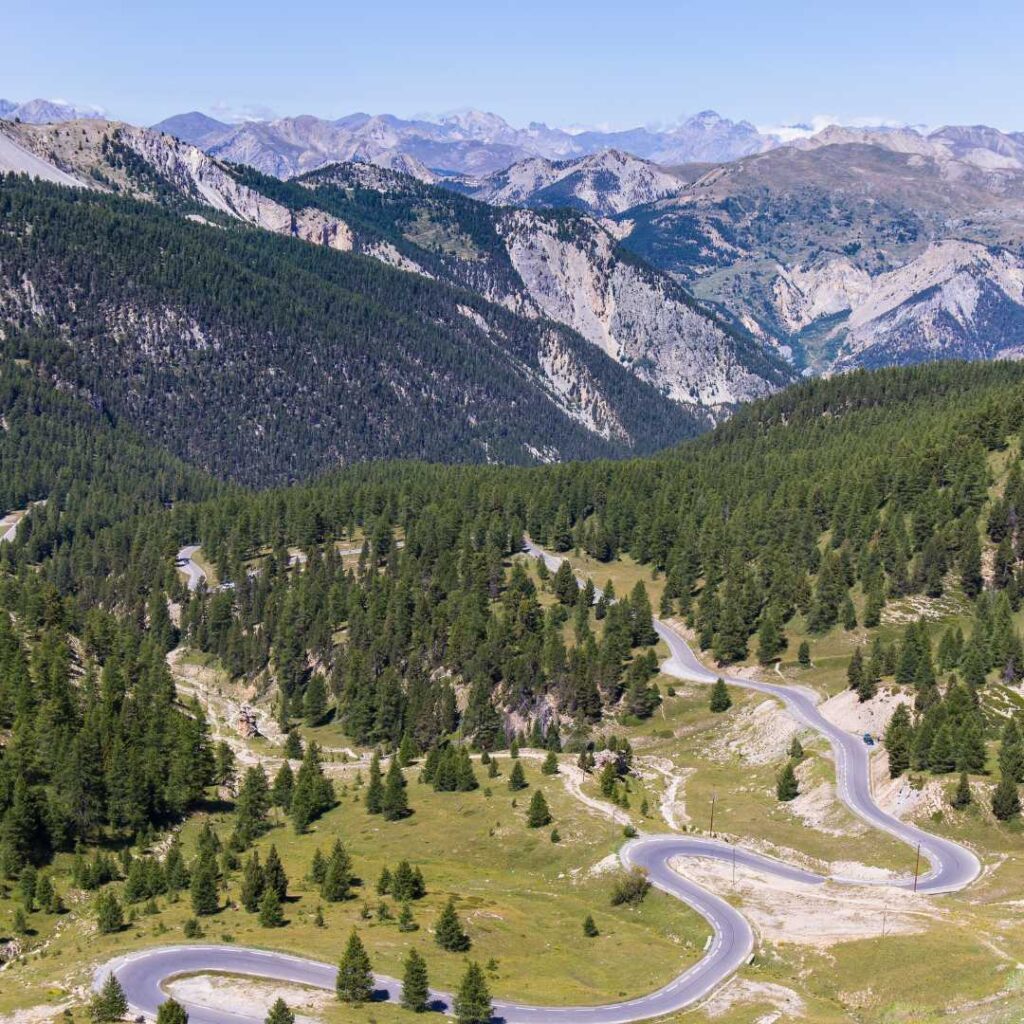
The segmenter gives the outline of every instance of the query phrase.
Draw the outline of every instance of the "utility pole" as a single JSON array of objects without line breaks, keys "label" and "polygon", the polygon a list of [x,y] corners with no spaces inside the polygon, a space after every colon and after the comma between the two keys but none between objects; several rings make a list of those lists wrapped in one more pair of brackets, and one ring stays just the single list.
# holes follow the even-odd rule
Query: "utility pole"
[{"label": "utility pole", "polygon": [[712,792],[710,822],[709,831],[712,837],[714,836],[714,818],[717,795],[716,790]]},{"label": "utility pole", "polygon": [[919,842],[916,851],[916,855],[913,890],[916,894],[918,887],[918,882],[921,847]]},{"label": "utility pole", "polygon": [[887,904],[883,905],[883,913],[882,922],[881,937],[884,938],[886,930]]},{"label": "utility pole", "polygon": [[732,852],[732,883],[735,887],[736,879],[736,846],[734,842]]}]

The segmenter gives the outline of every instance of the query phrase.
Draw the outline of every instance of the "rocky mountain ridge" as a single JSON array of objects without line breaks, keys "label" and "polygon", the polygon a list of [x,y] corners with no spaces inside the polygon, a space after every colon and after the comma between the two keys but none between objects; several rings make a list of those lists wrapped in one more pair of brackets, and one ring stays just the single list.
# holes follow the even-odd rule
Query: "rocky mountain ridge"
[{"label": "rocky mountain ridge", "polygon": [[617,215],[623,245],[685,283],[696,296],[723,308],[755,335],[789,352],[798,366],[812,372],[947,357],[987,358],[1019,352],[1021,303],[1018,279],[1024,268],[1024,170],[1018,136],[981,129],[946,129],[931,133],[829,129],[810,140],[708,169],[671,196]]},{"label": "rocky mountain ridge", "polygon": [[57,123],[68,121],[94,118],[101,119],[105,116],[102,111],[86,106],[79,106],[62,100],[38,99],[21,102],[0,98],[0,118],[34,124]]},{"label": "rocky mountain ridge", "polygon": [[[689,299],[676,282],[622,255],[607,227],[585,216],[501,210],[428,186],[402,173],[367,164],[336,165],[303,177],[293,185],[241,171],[171,136],[128,125],[91,121],[47,126],[5,125],[0,137],[52,167],[51,181],[71,176],[82,187],[106,189],[179,205],[190,218],[209,218],[216,214],[343,251],[355,251],[400,269],[468,288],[520,315],[536,321],[544,317],[573,329],[641,380],[683,405],[717,413],[785,384],[790,375],[780,360],[731,330]],[[381,215],[383,198],[388,197],[390,211]]]},{"label": "rocky mountain ridge", "polygon": [[413,158],[432,172],[483,177],[531,157],[560,161],[618,149],[652,161],[669,164],[730,160],[774,147],[780,140],[763,134],[746,121],[734,122],[708,110],[664,129],[639,128],[622,131],[568,131],[537,123],[516,129],[497,115],[469,110],[432,121],[356,113],[332,121],[307,115],[235,124],[220,123],[197,112],[173,116],[153,126],[155,130],[169,132],[218,156],[286,179],[330,163],[354,161],[387,162],[397,155]]},{"label": "rocky mountain ridge", "polygon": [[519,162],[504,170],[482,178],[441,178],[441,184],[493,204],[573,208],[599,216],[609,216],[678,193],[683,183],[678,176],[651,162],[614,148],[596,154],[568,161],[552,161],[538,157]]}]

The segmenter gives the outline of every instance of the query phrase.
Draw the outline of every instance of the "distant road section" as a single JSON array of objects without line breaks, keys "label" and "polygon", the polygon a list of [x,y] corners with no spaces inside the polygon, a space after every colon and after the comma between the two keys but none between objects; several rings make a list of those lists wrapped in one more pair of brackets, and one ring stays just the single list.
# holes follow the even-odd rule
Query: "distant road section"
[{"label": "distant road section", "polygon": [[201,583],[207,583],[207,573],[194,561],[194,557],[200,549],[200,545],[189,545],[180,549],[176,557],[175,566],[186,576],[188,591],[194,591],[198,589]]},{"label": "distant road section", "polygon": [[7,542],[13,542],[16,538],[18,527],[27,514],[27,510],[17,510],[9,513],[0,519],[0,543]]}]

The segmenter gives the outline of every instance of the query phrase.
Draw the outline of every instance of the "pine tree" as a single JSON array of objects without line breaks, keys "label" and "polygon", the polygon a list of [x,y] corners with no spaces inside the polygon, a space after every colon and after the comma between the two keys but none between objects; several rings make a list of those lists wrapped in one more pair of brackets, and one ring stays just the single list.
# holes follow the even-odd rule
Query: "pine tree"
[{"label": "pine tree", "polygon": [[268,884],[261,898],[259,906],[259,922],[261,926],[269,928],[282,926],[285,922],[280,899],[277,891],[272,885]]},{"label": "pine tree", "polygon": [[412,932],[418,930],[410,903],[406,901],[402,903],[398,918],[398,927],[400,932]]},{"label": "pine tree", "polygon": [[552,580],[552,586],[555,594],[561,603],[571,607],[575,604],[579,595],[579,590],[570,562],[566,559],[561,562]]},{"label": "pine tree", "polygon": [[516,759],[511,770],[508,781],[508,789],[513,792],[519,791],[527,787],[528,783],[526,781],[521,761]]},{"label": "pine tree", "polygon": [[604,764],[599,777],[599,788],[602,795],[606,798],[612,798],[614,795],[619,776],[618,768],[614,760],[609,760]]},{"label": "pine tree", "polygon": [[462,792],[473,791],[480,787],[474,772],[468,749],[461,746],[456,753],[455,766],[455,783],[457,791]]},{"label": "pine tree", "polygon": [[860,647],[855,647],[847,668],[847,679],[849,688],[858,691],[863,681],[864,673],[864,661],[862,651]]},{"label": "pine tree", "polygon": [[802,641],[798,648],[798,662],[801,667],[805,668],[810,667],[811,663],[810,649],[808,641]]},{"label": "pine tree", "polygon": [[874,698],[877,693],[877,682],[867,667],[866,667],[862,673],[861,681],[857,688],[858,700],[863,703]]},{"label": "pine tree", "polygon": [[458,1024],[489,1024],[493,1013],[492,1002],[484,974],[478,963],[471,961],[468,966],[454,1000],[455,1017]]},{"label": "pine tree", "polygon": [[464,930],[455,908],[454,900],[450,898],[439,916],[435,928],[435,942],[443,949],[450,952],[463,952],[468,951],[471,945],[470,939]]},{"label": "pine tree", "polygon": [[795,799],[799,792],[799,787],[792,761],[788,761],[778,775],[776,787],[777,797],[780,801],[787,802]]},{"label": "pine tree", "polygon": [[121,905],[115,894],[111,892],[100,893],[96,903],[97,930],[102,934],[110,934],[120,931],[124,926],[124,917]]},{"label": "pine tree", "polygon": [[586,937],[591,938],[597,937],[599,933],[598,929],[592,915],[588,914],[585,918],[583,924],[583,932]]},{"label": "pine tree", "polygon": [[103,1024],[121,1019],[128,1013],[128,1003],[123,987],[115,975],[111,972],[105,979],[99,991],[94,995],[90,1005],[90,1015],[97,1024]]},{"label": "pine tree", "polygon": [[895,709],[885,730],[884,743],[887,752],[890,777],[896,778],[910,767],[911,757],[912,726],[907,705],[900,703]]},{"label": "pine tree", "polygon": [[391,892],[398,901],[421,899],[426,892],[422,875],[418,868],[414,870],[407,860],[401,860],[391,876]]},{"label": "pine tree", "polygon": [[999,769],[1002,774],[1007,775],[1016,783],[1024,782],[1024,744],[1019,729],[1015,720],[1011,718],[1006,723],[1002,732],[998,760]]},{"label": "pine tree", "polygon": [[[552,527],[550,537],[551,546],[559,553],[571,550],[573,543],[569,514],[567,508],[563,505],[558,508]],[[564,559],[562,565],[567,564]],[[539,560],[543,563],[544,559]]]},{"label": "pine tree", "polygon": [[639,647],[653,646],[658,642],[658,637],[653,624],[652,609],[645,585],[642,581],[637,581],[628,599],[630,620],[632,647]]},{"label": "pine tree", "polygon": [[263,869],[263,874],[266,887],[274,889],[280,901],[285,901],[287,894],[288,880],[275,846],[270,846]]},{"label": "pine tree", "polygon": [[722,713],[728,710],[733,704],[724,680],[720,676],[716,681],[712,688],[709,702],[710,710],[714,713]]},{"label": "pine tree", "polygon": [[951,804],[954,808],[963,809],[970,805],[973,799],[968,777],[967,771],[961,771],[959,778],[957,787],[951,800]]},{"label": "pine tree", "polygon": [[156,1024],[188,1024],[188,1015],[184,1008],[173,999],[167,999],[159,1005],[156,1020]]},{"label": "pine tree", "polygon": [[627,714],[639,719],[648,719],[661,702],[661,697],[657,687],[649,683],[647,668],[643,659],[639,658],[631,665],[627,676],[628,682],[623,701]]},{"label": "pine tree", "polygon": [[328,902],[339,902],[349,897],[351,884],[351,861],[340,840],[336,840],[330,856],[327,861],[323,881],[321,887],[321,897]]},{"label": "pine tree", "polygon": [[935,774],[945,774],[953,771],[956,766],[956,756],[951,725],[948,721],[941,725],[935,734],[930,747],[928,758],[929,767]]},{"label": "pine tree", "polygon": [[399,765],[397,757],[392,757],[387,774],[381,801],[381,808],[384,819],[388,821],[394,821],[406,817],[409,813],[408,800],[406,792],[406,783]]},{"label": "pine tree", "polygon": [[51,880],[48,874],[39,874],[35,889],[35,901],[41,910],[46,913],[55,913],[59,912],[56,908],[61,903]]},{"label": "pine tree", "polygon": [[404,963],[401,1003],[404,1008],[416,1013],[427,1011],[429,996],[429,985],[427,968],[424,958],[414,949],[408,953]]},{"label": "pine tree", "polygon": [[265,1024],[295,1024],[295,1015],[283,999],[278,998],[272,1006],[265,1020]]},{"label": "pine tree", "polygon": [[290,760],[302,760],[304,755],[301,737],[293,728],[286,733],[284,748],[284,757]]},{"label": "pine tree", "polygon": [[993,813],[997,819],[1005,821],[1015,818],[1020,814],[1021,806],[1017,783],[1010,776],[1001,775],[1000,780],[992,794],[991,803]]},{"label": "pine tree", "polygon": [[334,792],[330,781],[324,777],[319,755],[319,751],[315,743],[310,743],[305,752],[302,763],[296,777],[291,803],[290,814],[296,832],[301,834],[307,830],[310,824],[326,811],[334,803]]},{"label": "pine tree", "polygon": [[981,550],[974,522],[965,522],[965,540],[961,549],[960,556],[961,587],[965,595],[971,600],[980,593],[983,585]]},{"label": "pine tree", "polygon": [[762,616],[758,631],[758,660],[763,665],[768,665],[775,661],[785,648],[786,640],[779,621],[780,617],[774,606],[769,605]]},{"label": "pine tree", "polygon": [[541,770],[543,774],[549,776],[559,774],[559,765],[557,757],[553,750],[549,750],[542,764]]},{"label": "pine tree", "polygon": [[531,828],[535,828],[542,827],[550,823],[552,819],[548,805],[542,791],[538,789],[534,793],[527,814],[527,825]]},{"label": "pine tree", "polygon": [[239,838],[243,846],[247,845],[267,829],[267,814],[272,803],[266,775],[261,765],[247,769],[236,802],[236,820],[235,833]]},{"label": "pine tree", "polygon": [[794,736],[790,745],[788,754],[791,760],[795,763],[802,761],[805,756],[805,751],[797,736]]},{"label": "pine tree", "polygon": [[379,754],[375,751],[371,758],[368,771],[368,783],[365,798],[365,805],[369,814],[377,814],[382,812],[383,796],[383,785],[381,777]]},{"label": "pine tree", "polygon": [[417,748],[415,742],[410,734],[406,731],[403,735],[396,755],[401,768],[407,768],[415,762],[417,755]]},{"label": "pine tree", "polygon": [[258,853],[254,850],[244,864],[240,895],[240,901],[245,910],[254,914],[260,907],[260,902],[266,887],[264,873],[259,861]]},{"label": "pine tree", "polygon": [[307,685],[303,698],[303,716],[308,725],[314,726],[320,723],[327,713],[327,693],[324,678],[320,673],[314,672]]},{"label": "pine tree", "polygon": [[339,965],[336,980],[336,992],[341,1001],[358,1004],[368,1002],[373,996],[374,984],[370,959],[356,930],[352,929],[351,933]]},{"label": "pine tree", "polygon": [[280,807],[287,813],[290,809],[294,787],[294,774],[288,761],[285,760],[276,774],[271,791],[271,800],[274,806]]},{"label": "pine tree", "polygon": [[197,916],[201,916],[215,914],[219,908],[218,881],[216,863],[212,855],[207,853],[200,856],[192,871],[191,888],[191,901],[193,913]]},{"label": "pine tree", "polygon": [[315,851],[309,867],[308,879],[317,886],[322,885],[326,874],[327,866],[327,862],[322,853],[319,846]]}]

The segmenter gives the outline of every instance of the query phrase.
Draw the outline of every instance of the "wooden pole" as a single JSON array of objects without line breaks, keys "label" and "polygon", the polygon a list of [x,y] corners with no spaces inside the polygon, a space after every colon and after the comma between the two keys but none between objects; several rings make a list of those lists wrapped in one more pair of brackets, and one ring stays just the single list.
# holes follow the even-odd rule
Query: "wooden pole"
[{"label": "wooden pole", "polygon": [[712,836],[714,836],[714,818],[717,793],[713,790],[711,805],[711,810],[709,831]]},{"label": "wooden pole", "polygon": [[916,894],[918,887],[918,882],[921,847],[919,842],[916,851],[916,855],[913,890]]}]

